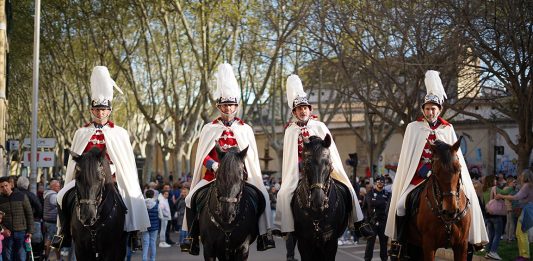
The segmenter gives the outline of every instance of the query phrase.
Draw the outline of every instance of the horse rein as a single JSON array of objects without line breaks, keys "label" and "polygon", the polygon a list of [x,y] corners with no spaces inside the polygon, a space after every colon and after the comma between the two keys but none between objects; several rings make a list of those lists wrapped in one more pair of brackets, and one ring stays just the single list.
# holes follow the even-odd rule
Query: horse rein
[{"label": "horse rein", "polygon": [[445,231],[448,237],[447,244],[449,246],[451,242],[452,225],[458,222],[467,214],[470,204],[470,200],[465,196],[466,201],[465,206],[462,210],[459,209],[454,212],[453,216],[448,218],[442,204],[444,197],[454,197],[455,200],[458,206],[460,206],[460,199],[462,179],[461,176],[461,172],[459,172],[459,180],[457,184],[456,190],[452,190],[447,192],[440,192],[440,184],[435,174],[429,177],[433,180],[431,189],[435,207],[434,208],[426,193],[426,201],[427,205],[431,210],[444,224]]}]

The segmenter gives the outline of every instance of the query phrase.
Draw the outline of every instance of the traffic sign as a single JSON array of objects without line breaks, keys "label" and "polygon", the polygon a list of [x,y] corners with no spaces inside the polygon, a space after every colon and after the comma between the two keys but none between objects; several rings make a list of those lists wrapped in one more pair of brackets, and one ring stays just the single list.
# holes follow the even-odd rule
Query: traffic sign
[{"label": "traffic sign", "polygon": [[[55,153],[51,151],[37,151],[37,167],[53,167],[55,163]],[[23,162],[24,166],[30,166],[31,156],[31,152],[29,151],[24,151],[23,156]]]},{"label": "traffic sign", "polygon": [[[40,148],[53,148],[56,146],[57,140],[56,138],[38,138],[37,141],[37,147]],[[31,147],[31,139],[29,138],[25,138],[23,143],[23,147],[27,147],[27,148]]]},{"label": "traffic sign", "polygon": [[19,148],[19,140],[11,139],[9,139],[8,142],[7,151],[11,151],[18,150]]}]

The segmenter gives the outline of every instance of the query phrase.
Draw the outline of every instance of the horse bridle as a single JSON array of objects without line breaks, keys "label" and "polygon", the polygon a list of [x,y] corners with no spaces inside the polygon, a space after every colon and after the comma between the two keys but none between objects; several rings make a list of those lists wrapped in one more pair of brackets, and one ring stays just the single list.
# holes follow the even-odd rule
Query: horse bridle
[{"label": "horse bridle", "polygon": [[[98,207],[102,201],[103,192],[106,175],[103,165],[99,160],[97,170],[99,179],[101,183],[100,186],[100,190],[96,198],[97,199],[80,199],[81,197],[79,194],[77,187],[76,186],[75,193],[75,199],[76,213],[78,220],[81,220],[81,205],[94,205],[96,210],[96,216],[95,220],[88,225],[82,224],[86,227],[92,226],[99,218]],[[75,170],[77,172],[81,171],[80,167],[76,164]]]},{"label": "horse bridle", "polygon": [[461,176],[462,172],[458,172],[459,178],[457,183],[456,190],[453,190],[445,192],[441,192],[440,188],[440,184],[435,174],[429,177],[434,181],[431,188],[434,201],[434,205],[432,204],[427,195],[426,196],[426,201],[427,205],[436,216],[442,221],[444,225],[445,231],[448,237],[448,245],[451,243],[452,225],[458,222],[467,214],[470,204],[468,197],[464,196],[466,200],[464,209],[461,210],[457,209],[451,217],[447,217],[444,209],[442,204],[444,197],[453,197],[457,204],[457,206],[460,206],[460,199],[462,179]]},{"label": "horse bridle", "polygon": [[[331,179],[331,174],[333,171],[333,169],[331,161],[329,161],[327,167],[326,167],[324,172],[328,172],[327,177],[325,182],[321,182],[313,183],[309,185],[307,179],[306,179],[304,184],[305,184],[308,189],[307,190],[309,191],[307,201],[304,205],[308,208],[310,208],[311,200],[311,194],[310,192],[314,189],[322,189],[325,195],[323,203],[325,209],[329,208],[329,197],[328,199],[329,192],[331,185],[332,180]],[[309,163],[306,161],[304,161],[304,170],[306,169]]]}]

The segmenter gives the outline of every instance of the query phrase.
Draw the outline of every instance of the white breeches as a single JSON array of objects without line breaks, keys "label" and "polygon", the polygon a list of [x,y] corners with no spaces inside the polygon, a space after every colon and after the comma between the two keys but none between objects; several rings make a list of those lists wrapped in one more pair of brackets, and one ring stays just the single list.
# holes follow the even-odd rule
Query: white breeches
[{"label": "white breeches", "polygon": [[[260,217],[258,225],[260,235],[267,233],[272,226],[272,220],[269,219],[272,215],[270,205],[270,200],[268,194],[264,185],[262,184],[259,186],[250,182],[246,181],[248,183],[254,186],[259,189],[262,193],[265,200],[265,207],[264,211]],[[192,197],[197,190],[210,183],[215,180],[209,181],[202,179],[191,189],[188,195],[185,200],[187,208],[191,208],[191,203]],[[186,215],[183,220],[182,229],[188,232],[187,219]]]},{"label": "white breeches", "polygon": [[408,194],[418,186],[411,184],[410,184],[406,190],[401,196],[397,202],[396,206],[397,212],[396,214],[399,216],[405,216],[406,214],[406,209],[405,205]]}]

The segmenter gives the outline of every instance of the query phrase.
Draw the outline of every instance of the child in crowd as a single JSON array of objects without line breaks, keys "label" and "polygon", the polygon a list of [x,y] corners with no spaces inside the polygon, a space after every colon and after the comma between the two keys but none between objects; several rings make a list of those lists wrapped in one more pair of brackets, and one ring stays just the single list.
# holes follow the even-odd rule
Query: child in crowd
[{"label": "child in crowd", "polygon": [[[142,261],[155,261],[156,255],[156,244],[157,236],[159,228],[159,209],[157,200],[154,198],[155,194],[154,190],[147,190],[145,193],[146,198],[145,201],[149,217],[150,222],[150,226],[147,230],[143,232]],[[148,254],[150,250],[150,259],[148,259]]]}]

